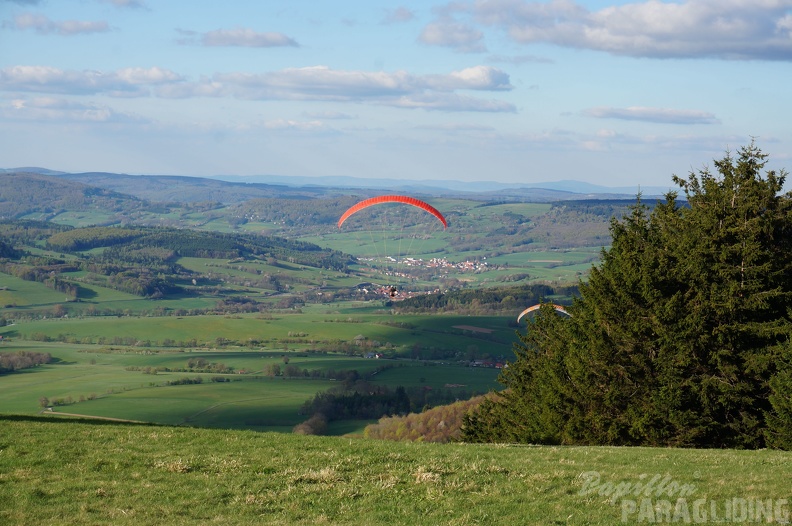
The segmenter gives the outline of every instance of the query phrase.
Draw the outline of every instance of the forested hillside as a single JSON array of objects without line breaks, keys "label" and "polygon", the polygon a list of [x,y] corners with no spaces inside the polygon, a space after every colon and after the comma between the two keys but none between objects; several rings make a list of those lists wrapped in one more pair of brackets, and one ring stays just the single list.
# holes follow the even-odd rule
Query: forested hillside
[{"label": "forested hillside", "polygon": [[335,191],[316,187],[293,188],[281,185],[229,182],[213,179],[183,176],[165,176],[153,175],[141,176],[122,174],[90,172],[89,173],[61,174],[56,176],[62,179],[98,187],[133,196],[140,199],[154,202],[187,203],[204,202],[209,201],[223,203],[237,203],[256,198],[282,198],[286,197],[303,198],[314,198],[335,193]]},{"label": "forested hillside", "polygon": [[39,214],[43,217],[53,217],[65,211],[98,211],[129,214],[146,208],[146,203],[137,198],[110,190],[60,179],[56,177],[33,174],[17,173],[0,173],[0,219],[14,219],[30,214]]},{"label": "forested hillside", "polygon": [[[101,286],[149,298],[160,298],[176,294],[200,295],[200,288],[195,285],[199,279],[203,282],[214,280],[177,263],[182,258],[205,258],[209,260],[251,259],[276,264],[280,261],[316,268],[344,272],[350,259],[339,252],[323,249],[310,243],[252,234],[222,234],[214,232],[140,227],[131,228],[93,227],[77,229],[49,223],[0,221],[0,235],[4,256],[0,257],[0,272],[29,281],[39,282],[55,290],[66,293],[71,301],[81,301],[89,291],[86,286]],[[26,249],[42,246],[50,250],[48,255],[30,253]]]}]

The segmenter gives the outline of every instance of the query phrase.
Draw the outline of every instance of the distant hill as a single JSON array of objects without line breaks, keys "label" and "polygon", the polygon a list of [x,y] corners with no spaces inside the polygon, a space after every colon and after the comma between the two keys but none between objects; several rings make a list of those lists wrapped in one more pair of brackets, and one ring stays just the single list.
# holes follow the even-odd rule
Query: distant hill
[{"label": "distant hill", "polygon": [[320,188],[295,188],[281,185],[231,182],[199,177],[155,175],[134,175],[94,172],[71,174],[59,174],[58,177],[131,195],[154,202],[177,203],[186,203],[210,201],[225,203],[236,203],[255,198],[313,198],[333,195],[333,191]]},{"label": "distant hill", "polygon": [[37,167],[20,167],[18,168],[8,169],[4,169],[0,168],[0,174],[7,173],[33,173],[43,175],[59,175],[67,172],[63,172]]},{"label": "distant hill", "polygon": [[[429,194],[455,192],[481,194],[503,194],[518,189],[522,191],[529,190],[533,191],[540,190],[545,191],[544,197],[553,200],[602,198],[607,199],[619,197],[624,198],[634,198],[639,191],[646,196],[661,196],[673,189],[671,185],[664,187],[653,186],[611,187],[572,180],[532,183],[504,183],[489,181],[466,182],[443,180],[416,181],[392,179],[368,179],[340,176],[314,177],[278,176],[274,175],[242,176],[218,175],[209,178],[233,182],[277,184],[293,186],[312,186],[358,188],[376,188],[419,192]],[[524,192],[525,195],[535,195],[531,192]],[[537,196],[544,195],[538,191]]]},{"label": "distant hill", "polygon": [[78,182],[66,180],[56,176],[19,172],[0,173],[0,219],[12,219],[35,213],[54,215],[64,210],[79,211],[101,210],[106,212],[123,211],[127,212],[142,208],[145,204],[141,199],[116,192],[110,189],[91,186]]},{"label": "distant hill", "polygon": [[48,175],[133,196],[154,202],[169,203],[187,203],[211,201],[223,203],[236,203],[255,198],[316,198],[355,194],[366,197],[385,192],[406,193],[429,196],[460,197],[469,199],[544,202],[587,199],[620,199],[633,200],[640,190],[644,197],[660,197],[672,188],[656,187],[606,187],[573,180],[539,183],[464,182],[441,180],[416,181],[385,179],[368,179],[349,177],[299,177],[268,175],[260,176],[244,176],[222,175],[210,177],[200,177],[161,175],[132,175],[100,172],[68,173],[42,168],[0,169],[0,174],[21,172]]}]

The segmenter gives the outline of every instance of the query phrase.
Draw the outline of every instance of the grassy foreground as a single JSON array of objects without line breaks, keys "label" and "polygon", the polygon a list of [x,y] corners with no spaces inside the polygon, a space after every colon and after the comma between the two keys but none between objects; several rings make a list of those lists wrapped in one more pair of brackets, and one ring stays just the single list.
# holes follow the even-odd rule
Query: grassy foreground
[{"label": "grassy foreground", "polygon": [[241,431],[61,420],[53,417],[0,415],[0,524],[137,524],[390,524],[507,525],[746,522],[782,522],[790,517],[792,453],[775,451],[687,450],[635,448],[500,446],[496,445],[397,443],[333,437],[317,437]]}]

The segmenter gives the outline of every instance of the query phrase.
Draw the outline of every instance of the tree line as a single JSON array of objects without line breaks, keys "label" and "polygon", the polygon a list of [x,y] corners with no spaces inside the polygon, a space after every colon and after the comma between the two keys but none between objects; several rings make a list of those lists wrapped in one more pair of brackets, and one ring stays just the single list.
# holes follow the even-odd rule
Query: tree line
[{"label": "tree line", "polygon": [[364,430],[364,437],[383,440],[430,442],[444,443],[457,441],[461,438],[463,425],[465,416],[481,404],[487,395],[479,395],[472,398],[430,408],[421,412],[412,412],[406,415],[382,416],[377,423],[366,426]]},{"label": "tree line", "polygon": [[441,311],[445,312],[468,311],[474,310],[479,313],[518,309],[522,309],[535,304],[544,298],[560,295],[570,297],[577,293],[577,287],[559,286],[552,286],[540,283],[535,284],[475,289],[452,290],[407,298],[398,302],[394,302],[392,306],[396,311],[404,313],[423,313]]},{"label": "tree line", "polygon": [[319,393],[303,404],[300,413],[310,416],[300,427],[299,432],[305,434],[322,434],[322,427],[328,422],[344,420],[378,419],[384,417],[401,416],[425,411],[433,407],[440,406],[461,400],[466,400],[480,393],[457,388],[431,389],[424,386],[415,386],[411,387],[397,386],[393,388],[383,385],[375,384],[359,376],[353,371],[341,385]]},{"label": "tree line", "polygon": [[50,363],[53,360],[50,354],[46,353],[27,351],[18,351],[13,353],[0,353],[0,374],[2,374],[35,367],[44,364]]}]

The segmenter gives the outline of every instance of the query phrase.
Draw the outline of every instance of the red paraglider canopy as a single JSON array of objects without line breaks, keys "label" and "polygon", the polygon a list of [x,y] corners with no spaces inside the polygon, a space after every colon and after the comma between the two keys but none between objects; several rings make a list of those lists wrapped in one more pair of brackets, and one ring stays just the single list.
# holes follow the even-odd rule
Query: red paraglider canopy
[{"label": "red paraglider canopy", "polygon": [[426,203],[413,197],[397,195],[384,195],[364,200],[350,207],[341,217],[338,222],[339,229],[348,217],[359,211],[370,206],[383,203],[402,203],[414,206],[422,209],[434,216],[443,224],[444,228],[447,228],[447,222],[443,215],[438,210]]}]

